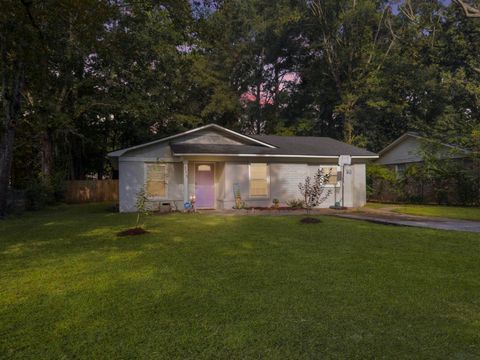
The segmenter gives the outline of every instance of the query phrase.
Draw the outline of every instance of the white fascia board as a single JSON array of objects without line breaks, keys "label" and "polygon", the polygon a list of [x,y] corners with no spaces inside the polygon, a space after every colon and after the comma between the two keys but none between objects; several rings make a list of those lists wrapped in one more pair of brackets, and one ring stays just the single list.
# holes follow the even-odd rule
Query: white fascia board
[{"label": "white fascia board", "polygon": [[[193,157],[202,156],[207,156],[230,157],[268,157],[291,158],[303,158],[336,159],[340,156],[334,156],[312,155],[292,155],[270,154],[228,154],[206,153],[174,153],[173,156],[195,156]],[[352,159],[375,159],[379,157],[378,155],[369,155],[365,156],[352,156]]]},{"label": "white fascia board", "polygon": [[366,155],[362,156],[351,156],[352,159],[378,159],[379,157],[379,155]]}]

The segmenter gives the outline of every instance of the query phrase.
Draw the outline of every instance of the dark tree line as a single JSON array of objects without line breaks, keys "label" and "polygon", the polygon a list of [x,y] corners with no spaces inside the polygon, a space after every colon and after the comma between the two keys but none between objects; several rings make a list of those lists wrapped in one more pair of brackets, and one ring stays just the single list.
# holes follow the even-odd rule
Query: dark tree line
[{"label": "dark tree line", "polygon": [[105,156],[107,152],[212,122],[243,132],[330,136],[377,151],[407,130],[415,130],[443,142],[456,143],[466,148],[477,149],[480,130],[480,60],[479,56],[480,20],[475,18],[476,2],[472,1],[410,0],[154,0],[4,0],[0,17],[0,55],[2,117],[0,153],[0,213],[4,212],[7,187],[23,188],[40,179],[48,183],[56,179],[81,179],[93,174],[100,177],[112,173]]}]

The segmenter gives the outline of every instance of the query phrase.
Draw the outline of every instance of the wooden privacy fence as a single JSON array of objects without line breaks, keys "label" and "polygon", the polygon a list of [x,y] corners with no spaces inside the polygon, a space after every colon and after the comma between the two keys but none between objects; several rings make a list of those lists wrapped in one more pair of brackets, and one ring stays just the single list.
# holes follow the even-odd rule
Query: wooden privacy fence
[{"label": "wooden privacy fence", "polygon": [[74,180],[70,181],[67,181],[65,199],[67,203],[79,203],[112,201],[118,201],[118,180]]}]

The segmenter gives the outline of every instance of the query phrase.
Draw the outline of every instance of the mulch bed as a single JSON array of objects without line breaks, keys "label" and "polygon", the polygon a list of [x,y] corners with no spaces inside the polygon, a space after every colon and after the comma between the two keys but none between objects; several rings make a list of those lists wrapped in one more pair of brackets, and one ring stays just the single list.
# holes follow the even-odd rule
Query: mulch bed
[{"label": "mulch bed", "polygon": [[301,208],[296,208],[288,207],[284,206],[286,207],[277,207],[279,208],[271,207],[246,207],[243,209],[248,210],[301,210]]},{"label": "mulch bed", "polygon": [[312,224],[321,223],[321,220],[317,218],[305,217],[307,218],[303,218],[299,221],[303,224]]},{"label": "mulch bed", "polygon": [[131,236],[140,235],[148,233],[149,232],[140,227],[135,227],[137,228],[133,228],[122,231],[118,233],[117,232],[117,236]]}]

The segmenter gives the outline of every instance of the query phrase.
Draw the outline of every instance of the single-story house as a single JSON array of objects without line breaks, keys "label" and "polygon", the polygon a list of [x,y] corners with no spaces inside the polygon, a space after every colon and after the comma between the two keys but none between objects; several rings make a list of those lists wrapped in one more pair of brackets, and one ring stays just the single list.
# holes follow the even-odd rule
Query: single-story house
[{"label": "single-story house", "polygon": [[[405,171],[407,166],[411,164],[421,164],[423,161],[421,154],[423,145],[430,140],[413,132],[406,132],[379,152],[379,157],[376,161],[376,164],[387,166],[395,170],[395,171],[400,177]],[[440,159],[462,159],[468,156],[468,152],[458,147],[447,144],[439,144],[436,155]]]},{"label": "single-story house", "polygon": [[328,187],[332,188],[331,194],[321,206],[326,207],[335,204],[335,200],[339,201],[341,196],[338,164],[340,155],[351,155],[351,163],[345,171],[344,186],[344,204],[348,207],[362,207],[366,201],[366,175],[365,164],[370,160],[378,158],[375,153],[326,137],[281,136],[265,135],[245,135],[214,124],[210,124],[195,129],[147,143],[115,151],[108,154],[114,167],[119,169],[119,204],[121,212],[131,212],[136,210],[136,201],[139,190],[144,188],[151,205],[169,203],[180,209],[195,196],[196,209],[233,209],[236,197],[240,196],[247,206],[258,207],[267,207],[272,205],[273,199],[278,199],[282,205],[291,200],[301,198],[298,187],[299,183],[316,173],[319,168],[330,174]]}]

